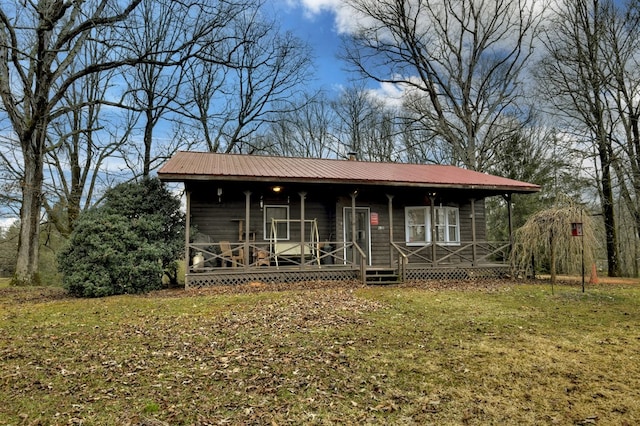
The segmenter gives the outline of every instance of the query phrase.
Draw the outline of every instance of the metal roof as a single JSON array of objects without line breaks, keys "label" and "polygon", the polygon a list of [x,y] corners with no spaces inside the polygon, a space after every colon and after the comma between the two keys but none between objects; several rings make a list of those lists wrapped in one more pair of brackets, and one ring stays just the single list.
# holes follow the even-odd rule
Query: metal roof
[{"label": "metal roof", "polygon": [[431,188],[449,188],[472,189],[521,193],[532,193],[541,190],[537,185],[446,165],[430,165],[357,161],[230,154],[182,151],[177,153],[159,170],[158,175],[161,180],[181,182],[198,180],[230,181],[298,182],[360,184],[390,186],[407,186]]}]

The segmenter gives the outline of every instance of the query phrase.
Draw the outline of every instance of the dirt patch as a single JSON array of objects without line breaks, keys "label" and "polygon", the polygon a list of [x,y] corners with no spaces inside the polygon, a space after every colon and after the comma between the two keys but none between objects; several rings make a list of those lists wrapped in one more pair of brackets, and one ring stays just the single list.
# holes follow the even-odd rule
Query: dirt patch
[{"label": "dirt patch", "polygon": [[[640,278],[618,277],[597,276],[597,284],[590,284],[590,276],[588,273],[585,277],[585,284],[590,285],[636,285],[640,284]],[[561,275],[557,277],[557,282],[569,285],[582,284],[582,276],[575,276]],[[530,281],[533,283],[540,282],[548,283],[550,280],[550,275],[540,275],[539,279]]]},{"label": "dirt patch", "polygon": [[65,299],[70,297],[64,289],[59,287],[8,287],[4,288],[0,288],[0,301],[6,303],[15,303],[19,304],[30,303],[41,303]]},{"label": "dirt patch", "polygon": [[149,293],[149,297],[182,297],[186,295],[194,296],[201,295],[232,294],[237,294],[263,292],[295,291],[300,290],[333,289],[353,289],[366,287],[360,281],[355,280],[344,282],[320,280],[291,283],[271,283],[253,282],[245,284],[235,285],[226,285],[205,287],[197,289],[174,289],[162,290]]}]

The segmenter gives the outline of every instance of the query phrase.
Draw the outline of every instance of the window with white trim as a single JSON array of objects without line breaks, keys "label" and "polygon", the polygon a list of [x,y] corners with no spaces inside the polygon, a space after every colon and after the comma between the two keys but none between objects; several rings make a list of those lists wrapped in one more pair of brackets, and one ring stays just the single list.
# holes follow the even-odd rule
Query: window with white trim
[{"label": "window with white trim", "polygon": [[[419,245],[426,244],[432,241],[431,230],[431,209],[428,205],[418,207],[405,207],[406,243],[409,245]],[[435,241],[439,243],[448,244],[460,244],[460,236],[459,211],[457,207],[434,207],[434,217]]]},{"label": "window with white trim", "polygon": [[[263,233],[265,241],[277,238],[277,240],[290,240],[289,213],[289,206],[285,205],[264,205],[264,228]],[[276,227],[272,231],[272,226]],[[277,220],[274,222],[271,220],[273,219]]]},{"label": "window with white trim", "polygon": [[407,244],[413,244],[417,245],[424,244],[430,241],[429,230],[430,230],[429,209],[424,207],[405,207],[406,240]]}]

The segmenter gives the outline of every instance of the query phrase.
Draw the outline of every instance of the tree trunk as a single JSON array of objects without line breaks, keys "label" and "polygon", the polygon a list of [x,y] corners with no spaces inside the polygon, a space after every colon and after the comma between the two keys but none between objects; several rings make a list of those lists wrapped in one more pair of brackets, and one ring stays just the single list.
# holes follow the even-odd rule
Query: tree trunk
[{"label": "tree trunk", "polygon": [[151,168],[151,152],[153,140],[153,133],[154,121],[153,112],[150,108],[145,111],[146,120],[144,134],[144,148],[143,171],[143,177],[149,177]]},{"label": "tree trunk", "polygon": [[22,286],[39,284],[38,272],[40,216],[42,204],[43,163],[42,156],[42,150],[33,149],[33,145],[29,152],[25,152],[25,170],[22,185],[22,204],[20,212],[20,219],[21,223],[18,246],[16,269],[13,284]]},{"label": "tree trunk", "polygon": [[616,277],[620,276],[620,269],[617,234],[615,224],[615,218],[613,192],[611,177],[611,157],[609,154],[610,145],[598,147],[602,170],[602,177],[601,181],[602,189],[602,198],[601,202],[603,211],[603,215],[606,239],[606,244],[608,267],[608,276],[612,277]]}]

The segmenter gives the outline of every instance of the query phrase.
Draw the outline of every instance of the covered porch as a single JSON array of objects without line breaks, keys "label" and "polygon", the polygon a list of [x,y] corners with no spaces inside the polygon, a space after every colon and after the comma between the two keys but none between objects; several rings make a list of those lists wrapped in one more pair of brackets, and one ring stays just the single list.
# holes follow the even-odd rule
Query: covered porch
[{"label": "covered porch", "polygon": [[[261,219],[252,216],[253,193],[245,190],[245,218],[233,220],[238,224],[237,241],[211,241],[206,238],[194,239],[188,234],[185,254],[186,264],[186,288],[252,283],[293,282],[318,280],[341,281],[359,280],[364,284],[383,284],[417,280],[440,279],[473,279],[489,277],[501,277],[510,273],[508,261],[512,241],[487,241],[476,237],[476,222],[475,199],[470,200],[470,241],[461,241],[456,245],[434,242],[425,243],[419,246],[412,245],[394,235],[394,226],[388,226],[385,261],[372,262],[371,251],[366,245],[370,238],[363,242],[358,219],[357,190],[350,193],[350,206],[344,207],[345,217],[350,222],[341,224],[345,227],[344,240],[321,240],[309,224],[317,219],[307,219],[306,199],[308,192],[299,192],[299,218],[289,221],[300,241],[282,241],[275,239],[256,241],[251,224]],[[384,215],[390,225],[403,218],[394,218],[394,196],[386,193],[387,209]],[[511,199],[509,195],[503,195],[507,205],[509,228],[511,236]],[[187,191],[187,208],[190,212],[190,193]],[[434,221],[431,232],[435,235],[436,231]],[[432,191],[431,196],[435,199],[436,193]],[[431,210],[436,209],[432,201]],[[192,229],[189,222],[187,228]]]},{"label": "covered porch", "polygon": [[[473,279],[505,276],[511,272],[507,260],[510,247],[509,242],[467,242],[454,249],[436,244],[423,247],[417,250],[401,242],[389,244],[396,260],[389,265],[369,266],[365,252],[357,244],[335,241],[326,243],[330,248],[319,244],[311,250],[306,250],[303,256],[301,249],[282,251],[270,251],[262,244],[237,242],[229,245],[225,243],[189,243],[189,249],[193,256],[188,267],[186,286],[190,288],[214,285],[230,285],[254,282],[268,283],[322,280],[339,281],[359,280],[364,284],[384,284],[414,280],[445,279]],[[358,254],[355,259],[344,254],[355,249]],[[475,258],[468,256],[467,252],[483,253]],[[312,247],[312,242],[305,242],[305,247]],[[433,257],[434,252],[443,254]],[[252,253],[248,258],[243,253]]]}]

